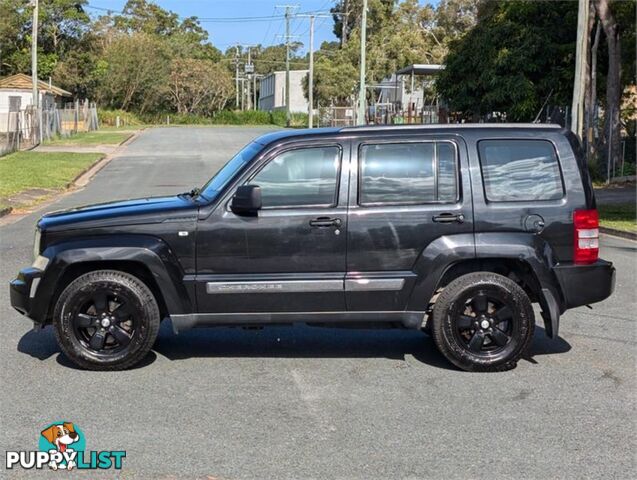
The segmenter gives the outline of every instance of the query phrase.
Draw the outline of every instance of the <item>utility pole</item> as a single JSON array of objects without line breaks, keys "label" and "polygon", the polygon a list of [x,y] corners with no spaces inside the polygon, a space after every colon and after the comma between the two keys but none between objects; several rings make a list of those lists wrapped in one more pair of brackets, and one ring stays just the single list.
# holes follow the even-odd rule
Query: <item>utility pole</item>
[{"label": "utility pole", "polygon": [[291,10],[299,7],[297,5],[285,4],[287,5],[277,5],[276,8],[285,9],[285,15],[286,31],[285,35],[286,55],[285,68],[286,68],[285,91],[286,126],[289,127],[291,122],[290,107],[290,37],[291,39],[290,30],[290,26]]},{"label": "utility pole", "polygon": [[235,93],[236,91],[235,100],[235,108],[239,110],[239,50],[238,52],[239,46],[235,44]]},{"label": "utility pole", "polygon": [[325,12],[326,13],[316,12],[318,13],[306,14],[297,14],[296,17],[306,17],[310,19],[310,23],[309,56],[309,62],[310,60],[308,79],[308,127],[313,129],[313,111],[314,107],[313,98],[314,72],[314,27],[316,18],[328,18],[334,15],[341,15],[341,12],[331,12],[333,13]]},{"label": "utility pole", "polygon": [[571,130],[583,140],[585,99],[588,69],[589,23],[590,0],[579,0],[578,13],[577,42],[576,40],[576,59],[574,84],[571,114]]},{"label": "utility pole", "polygon": [[308,101],[309,105],[308,112],[308,128],[313,128],[313,111],[314,107],[313,96],[314,81],[313,83],[314,75],[314,26],[315,16],[310,14],[310,50],[309,54],[310,60],[309,72],[308,85]]},{"label": "utility pole", "polygon": [[32,70],[32,104],[36,110],[39,106],[39,91],[38,84],[37,61],[37,46],[38,26],[39,4],[38,0],[33,0],[32,4],[34,8],[33,10],[32,31]]},{"label": "utility pole", "polygon": [[285,66],[286,70],[285,87],[286,120],[286,127],[290,127],[291,120],[290,109],[290,46],[289,42],[290,38],[290,7],[289,5],[285,7],[286,11],[285,13],[286,31],[286,57]]},{"label": "utility pole", "polygon": [[[251,108],[251,100],[250,83],[250,79],[249,74],[246,70],[247,84],[247,108],[245,109],[250,110]],[[248,47],[248,61],[247,65],[251,65],[251,47]]]},{"label": "utility pole", "polygon": [[366,62],[366,38],[367,16],[367,0],[363,0],[363,6],[361,24],[360,68],[359,91],[359,100],[357,120],[357,125],[365,125],[365,108],[366,100],[365,96],[366,92],[365,76]]}]

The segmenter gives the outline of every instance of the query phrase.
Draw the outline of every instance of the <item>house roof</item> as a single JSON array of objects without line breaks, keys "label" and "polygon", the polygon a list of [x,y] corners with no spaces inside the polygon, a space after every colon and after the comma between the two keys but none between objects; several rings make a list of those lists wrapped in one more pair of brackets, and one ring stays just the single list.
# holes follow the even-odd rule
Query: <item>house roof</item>
[{"label": "house roof", "polygon": [[412,64],[401,69],[397,71],[397,75],[406,75],[410,74],[421,75],[432,75],[437,73],[445,68],[445,65],[435,64]]},{"label": "house roof", "polygon": [[[25,74],[20,73],[0,79],[0,89],[32,90],[32,77]],[[47,83],[41,80],[38,80],[38,86],[40,91],[46,91],[58,96],[70,97],[72,94],[65,90]]]}]

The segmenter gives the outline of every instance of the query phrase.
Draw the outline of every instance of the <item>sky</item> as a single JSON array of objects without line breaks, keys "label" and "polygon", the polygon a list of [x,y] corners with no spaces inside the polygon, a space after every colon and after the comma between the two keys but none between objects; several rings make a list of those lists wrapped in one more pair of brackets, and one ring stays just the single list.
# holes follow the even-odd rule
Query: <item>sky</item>
[{"label": "sky", "polygon": [[[276,6],[287,4],[298,5],[295,9],[296,13],[323,11],[328,11],[335,2],[330,0],[166,0],[158,0],[154,2],[165,9],[173,11],[184,17],[196,16],[202,19],[208,18],[213,19],[232,17],[262,17],[283,16],[285,10]],[[282,36],[285,32],[285,23],[283,18],[268,18],[257,21],[224,21],[202,20],[202,26],[208,30],[211,43],[222,51],[237,43],[271,45],[285,42]],[[316,18],[315,23],[315,49],[324,41],[332,41],[336,39],[332,31],[333,22],[331,18]],[[290,33],[297,36],[291,40],[302,42],[306,47],[309,43],[309,18],[292,18],[290,26]],[[89,6],[120,11],[126,2],[125,0],[89,0]],[[98,15],[106,12],[89,8],[89,14]]]},{"label": "sky", "polygon": [[[276,7],[287,3],[298,7],[294,9],[297,13],[327,11],[334,5],[335,0],[156,0],[155,3],[184,17],[193,16],[199,17],[203,26],[208,30],[211,43],[222,51],[237,43],[246,45],[257,44],[268,45],[284,43],[285,23],[283,18],[267,18],[256,21],[219,21],[220,18],[237,17],[264,17],[283,16],[284,9]],[[334,21],[330,18],[317,18],[315,22],[315,50],[324,41],[337,40],[332,31]],[[300,52],[304,54],[309,44],[309,18],[292,18],[290,30],[291,35],[296,35],[290,40],[303,42],[305,48]],[[121,12],[126,0],[89,0],[89,6],[99,8],[87,10],[96,16],[104,12],[98,9],[110,9]],[[437,3],[435,0],[428,3]]]}]

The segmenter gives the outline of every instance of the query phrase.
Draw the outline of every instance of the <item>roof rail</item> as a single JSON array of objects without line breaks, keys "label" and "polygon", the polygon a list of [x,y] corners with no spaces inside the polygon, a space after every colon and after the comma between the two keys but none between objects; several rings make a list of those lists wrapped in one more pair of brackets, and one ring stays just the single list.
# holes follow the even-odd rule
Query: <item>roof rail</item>
[{"label": "roof rail", "polygon": [[341,128],[340,132],[354,132],[399,130],[414,129],[412,130],[423,129],[459,129],[472,128],[495,129],[520,128],[549,129],[559,129],[564,128],[558,124],[534,123],[465,123],[463,124],[424,124],[380,125],[369,125],[346,127]]}]

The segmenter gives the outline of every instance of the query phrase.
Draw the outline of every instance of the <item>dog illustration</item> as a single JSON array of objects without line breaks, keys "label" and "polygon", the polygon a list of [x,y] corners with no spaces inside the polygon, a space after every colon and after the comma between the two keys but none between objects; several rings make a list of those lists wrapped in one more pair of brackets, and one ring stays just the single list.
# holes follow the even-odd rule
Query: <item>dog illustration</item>
[{"label": "dog illustration", "polygon": [[[74,450],[67,447],[79,440],[79,434],[75,432],[73,423],[64,423],[61,425],[54,425],[42,431],[41,433],[48,441],[56,446],[56,450],[49,450],[49,453],[59,452],[63,454],[66,452],[70,453],[74,451]],[[76,467],[76,462],[70,460],[66,466],[65,465],[52,460],[49,464],[49,467],[54,470],[61,468],[65,468],[70,470]]]}]

